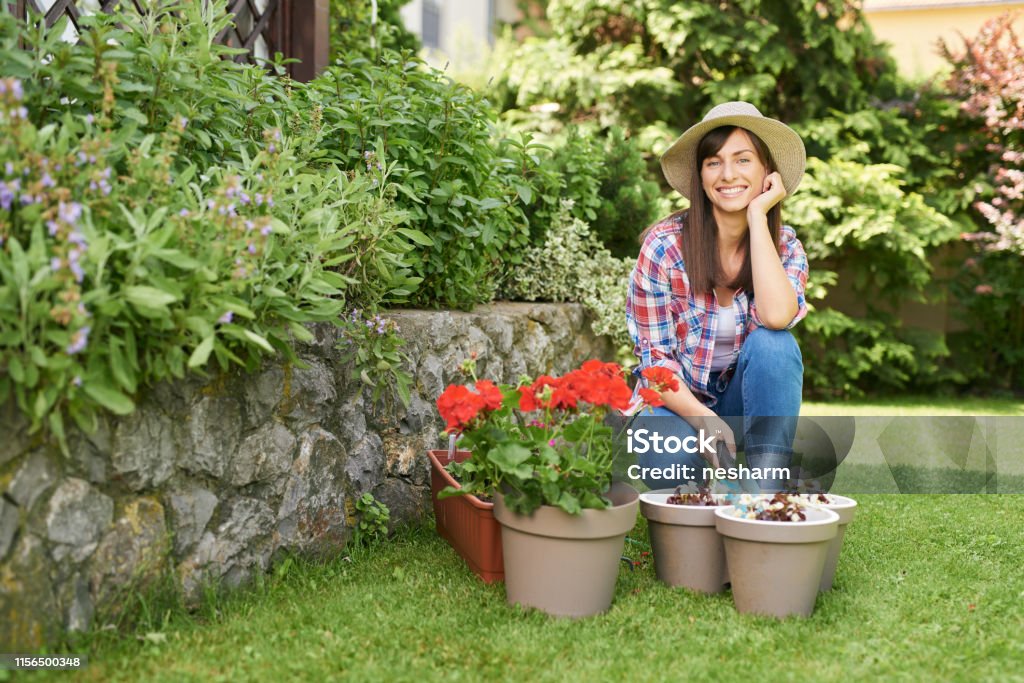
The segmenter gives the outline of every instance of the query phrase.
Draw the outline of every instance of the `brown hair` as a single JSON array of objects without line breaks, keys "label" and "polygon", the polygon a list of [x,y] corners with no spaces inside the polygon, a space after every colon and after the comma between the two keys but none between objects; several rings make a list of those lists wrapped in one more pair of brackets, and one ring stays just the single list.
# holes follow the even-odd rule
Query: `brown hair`
[{"label": "brown hair", "polygon": [[[723,126],[710,130],[697,145],[695,172],[691,174],[690,196],[694,198],[689,209],[674,213],[650,226],[641,235],[642,242],[653,227],[667,220],[681,218],[681,251],[692,291],[696,294],[709,293],[718,285],[736,288],[741,287],[749,293],[754,294],[749,247],[749,233],[743,242],[744,260],[737,277],[730,281],[726,279],[717,248],[718,231],[710,200],[704,191],[700,172],[704,160],[718,153],[737,126]],[[757,135],[747,129],[742,129],[749,137],[757,155],[769,173],[778,170],[767,146]],[[768,226],[773,242],[778,246],[781,229],[781,212],[780,203],[771,208],[767,215]]]}]

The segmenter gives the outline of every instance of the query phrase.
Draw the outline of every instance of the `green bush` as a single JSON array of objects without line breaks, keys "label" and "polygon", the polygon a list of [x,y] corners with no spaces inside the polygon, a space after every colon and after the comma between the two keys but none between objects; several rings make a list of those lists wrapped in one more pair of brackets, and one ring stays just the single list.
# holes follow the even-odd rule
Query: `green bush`
[{"label": "green bush", "polygon": [[322,112],[321,146],[325,159],[351,169],[387,164],[394,167],[392,179],[398,192],[397,202],[409,215],[409,225],[427,237],[412,266],[423,283],[410,299],[417,305],[465,307],[492,300],[499,276],[518,259],[517,252],[528,240],[528,225],[522,207],[535,199],[527,180],[536,164],[529,156],[528,145],[517,146],[494,135],[495,112],[481,96],[407,54],[384,51],[378,64],[360,56],[327,70],[303,91],[309,105]]},{"label": "green bush", "polygon": [[[831,309],[814,311],[796,330],[806,357],[806,384],[812,393],[831,396],[903,388],[913,381],[918,385],[936,380],[937,359],[949,354],[940,335],[902,328],[895,314],[904,301],[923,301],[936,294],[928,258],[935,248],[956,239],[959,231],[948,218],[926,204],[921,196],[902,189],[902,168],[888,164],[866,165],[837,159],[827,162],[811,158],[800,191],[786,202],[785,217],[796,229],[814,266],[811,270],[810,299],[823,299],[829,287],[842,287],[853,292],[864,304],[865,314],[858,319]],[[842,272],[847,280],[840,280],[835,273]]]},{"label": "green bush", "polygon": [[559,211],[549,229],[542,245],[526,247],[521,265],[517,267],[515,277],[506,281],[502,295],[508,298],[530,301],[577,302],[586,306],[595,317],[592,327],[595,334],[610,336],[618,347],[631,347],[631,341],[623,321],[626,304],[626,285],[634,263],[634,258],[616,258],[602,245],[585,222],[573,216],[573,200],[562,200]]},{"label": "green bush", "polygon": [[602,129],[618,123],[633,132],[660,120],[678,127],[698,119],[715,103],[739,99],[749,101],[768,113],[792,122],[825,116],[829,110],[854,111],[864,107],[874,97],[888,100],[896,90],[896,65],[875,41],[857,6],[844,0],[797,4],[747,0],[725,3],[667,0],[552,0],[546,7],[554,35],[528,41],[520,48],[503,47],[496,62],[495,85],[503,108],[523,108],[546,102],[559,102],[561,120],[596,120]]},{"label": "green bush", "polygon": [[[61,30],[19,29],[10,16],[0,16],[0,72],[7,74],[0,92],[0,276],[0,403],[13,397],[36,429],[46,426],[62,439],[67,415],[91,430],[98,408],[128,414],[140,386],[205,368],[212,357],[222,369],[234,363],[253,369],[263,354],[280,352],[295,361],[292,342],[311,338],[303,322],[335,320],[346,305],[375,306],[383,299],[406,296],[417,283],[407,263],[413,240],[427,239],[403,226],[404,214],[394,208],[388,168],[349,172],[300,155],[309,140],[278,127],[297,111],[287,87],[259,69],[220,58],[226,51],[212,42],[220,25],[216,11],[189,4],[178,8],[189,22],[175,22],[167,15],[125,13],[82,20],[96,24],[76,46],[59,42]],[[19,34],[28,46],[27,54],[16,45]]]},{"label": "green bush", "polygon": [[372,7],[370,2],[354,2],[350,0],[330,0],[330,48],[332,60],[342,56],[349,57],[356,54],[373,59],[378,56],[377,48],[391,50],[407,50],[416,51],[420,49],[420,40],[406,29],[400,15],[401,7],[408,4],[409,0],[376,0],[378,13],[375,31],[372,22]]}]

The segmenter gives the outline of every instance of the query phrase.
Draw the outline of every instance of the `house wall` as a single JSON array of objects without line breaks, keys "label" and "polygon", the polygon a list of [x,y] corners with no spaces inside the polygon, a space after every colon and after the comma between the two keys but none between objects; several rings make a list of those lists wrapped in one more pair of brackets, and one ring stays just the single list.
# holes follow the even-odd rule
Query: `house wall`
[{"label": "house wall", "polygon": [[1008,11],[1020,11],[1015,27],[1019,35],[1024,35],[1024,2],[991,3],[980,3],[967,6],[947,6],[922,5],[912,9],[888,9],[903,3],[883,1],[877,2],[864,2],[864,15],[878,40],[889,43],[894,57],[902,74],[909,77],[925,77],[941,70],[946,62],[938,51],[937,43],[940,38],[956,51],[964,45],[959,35],[974,37],[986,21]]}]

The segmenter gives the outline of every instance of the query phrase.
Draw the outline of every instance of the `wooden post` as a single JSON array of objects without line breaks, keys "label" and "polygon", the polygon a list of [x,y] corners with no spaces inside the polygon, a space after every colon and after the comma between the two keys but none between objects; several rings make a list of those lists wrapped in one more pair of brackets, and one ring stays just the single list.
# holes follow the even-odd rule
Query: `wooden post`
[{"label": "wooden post", "polygon": [[290,65],[290,76],[295,80],[305,82],[311,80],[329,64],[329,0],[286,0],[286,29],[290,46],[287,56],[300,59],[301,62]]}]

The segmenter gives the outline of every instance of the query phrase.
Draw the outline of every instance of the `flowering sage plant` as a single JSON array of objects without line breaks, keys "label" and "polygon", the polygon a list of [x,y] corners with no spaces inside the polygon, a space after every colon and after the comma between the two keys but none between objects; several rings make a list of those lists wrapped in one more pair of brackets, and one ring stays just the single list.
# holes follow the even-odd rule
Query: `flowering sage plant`
[{"label": "flowering sage plant", "polygon": [[[443,494],[467,493],[488,495],[500,489],[509,510],[528,515],[542,505],[552,505],[574,515],[585,509],[603,509],[612,504],[605,495],[612,484],[613,432],[603,421],[610,411],[626,411],[632,407],[632,394],[619,365],[588,359],[581,367],[559,377],[543,375],[533,380],[523,377],[517,387],[476,379],[474,360],[462,365],[474,381],[472,385],[449,385],[436,402],[449,434],[461,434],[459,446],[473,451],[473,457],[452,466],[463,488],[448,488]],[[678,389],[676,378],[644,372],[650,385],[641,398],[646,405],[661,405],[659,391]]]}]

